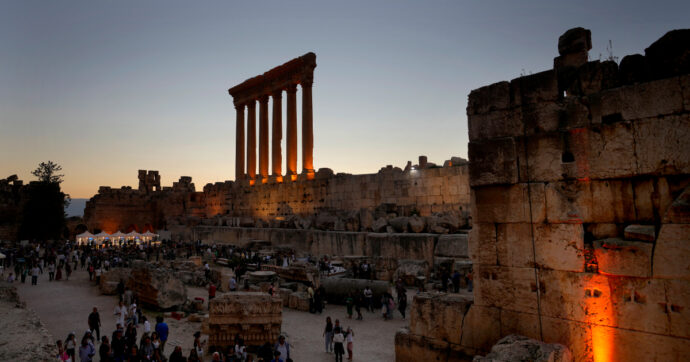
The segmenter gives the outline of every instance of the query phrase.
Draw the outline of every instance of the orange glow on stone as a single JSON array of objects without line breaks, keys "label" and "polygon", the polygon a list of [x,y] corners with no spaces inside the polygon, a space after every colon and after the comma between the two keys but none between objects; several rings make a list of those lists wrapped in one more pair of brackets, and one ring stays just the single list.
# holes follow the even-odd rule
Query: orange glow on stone
[{"label": "orange glow on stone", "polygon": [[592,274],[584,286],[584,297],[587,317],[586,321],[591,330],[591,358],[596,362],[606,362],[615,360],[614,351],[615,341],[614,334],[614,328],[609,327],[616,325],[615,317],[613,309],[613,304],[611,300],[611,280],[607,277],[600,274]]}]

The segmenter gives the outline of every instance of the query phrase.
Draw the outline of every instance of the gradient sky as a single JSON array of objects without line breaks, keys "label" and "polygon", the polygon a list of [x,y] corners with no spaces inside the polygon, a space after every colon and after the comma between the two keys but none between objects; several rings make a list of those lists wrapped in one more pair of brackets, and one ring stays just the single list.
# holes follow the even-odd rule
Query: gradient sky
[{"label": "gradient sky", "polygon": [[16,173],[27,182],[35,178],[29,173],[42,161],[51,160],[63,166],[64,190],[74,198],[93,196],[100,185],[137,185],[137,169],[160,170],[164,187],[183,175],[192,176],[198,191],[207,183],[234,179],[235,112],[227,88],[312,50],[317,54],[314,88],[314,167],[330,167],[336,172],[373,173],[386,164],[401,166],[423,154],[438,164],[453,156],[466,157],[468,138],[465,111],[468,92],[484,85],[551,68],[557,52],[557,36],[578,25],[592,30],[593,46],[589,58],[607,57],[607,42],[612,39],[615,56],[639,53],[670,29],[689,27],[690,2],[630,1],[366,1],[109,1],[0,1],[0,178]]}]

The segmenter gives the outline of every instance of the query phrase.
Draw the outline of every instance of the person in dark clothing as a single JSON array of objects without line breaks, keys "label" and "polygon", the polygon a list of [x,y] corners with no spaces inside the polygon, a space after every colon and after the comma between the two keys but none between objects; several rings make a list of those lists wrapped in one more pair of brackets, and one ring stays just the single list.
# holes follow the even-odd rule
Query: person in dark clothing
[{"label": "person in dark clothing", "polygon": [[103,362],[108,362],[113,361],[113,356],[109,341],[108,340],[107,336],[103,336],[101,340],[101,344],[99,348],[99,353],[100,361]]},{"label": "person in dark clothing", "polygon": [[405,310],[406,312],[407,302],[407,297],[405,293],[403,293],[398,295],[398,309],[402,316],[402,318],[404,321],[406,317]]},{"label": "person in dark clothing", "polygon": [[113,360],[117,362],[123,361],[125,357],[126,345],[125,339],[122,334],[122,330],[119,329],[114,332],[115,337],[113,339],[111,343],[111,347],[113,355]]},{"label": "person in dark clothing", "polygon": [[92,332],[93,335],[94,331],[97,339],[100,339],[100,327],[101,323],[99,314],[96,307],[94,307],[92,313],[89,314],[88,318],[88,322],[89,328]]},{"label": "person in dark clothing", "polygon": [[456,270],[455,270],[452,276],[452,281],[453,285],[454,293],[458,293],[459,292],[460,284],[460,277],[461,279],[460,273]]}]

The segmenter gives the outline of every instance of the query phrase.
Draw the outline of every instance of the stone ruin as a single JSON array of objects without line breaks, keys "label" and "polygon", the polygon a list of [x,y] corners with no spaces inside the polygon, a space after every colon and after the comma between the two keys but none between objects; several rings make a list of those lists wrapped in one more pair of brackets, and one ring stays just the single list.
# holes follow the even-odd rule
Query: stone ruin
[{"label": "stone ruin", "polygon": [[138,173],[139,185],[138,189],[140,192],[149,193],[153,191],[160,191],[160,176],[158,171],[139,170]]},{"label": "stone ruin", "polygon": [[[489,352],[499,339],[514,333],[548,343],[559,343],[568,347],[574,360],[685,360],[690,354],[690,151],[690,30],[672,30],[647,48],[644,55],[625,56],[619,65],[611,61],[587,61],[591,42],[589,31],[578,27],[565,33],[558,41],[559,54],[550,70],[472,90],[467,107],[470,136],[469,147],[473,226],[468,250],[474,266],[474,300],[437,300],[423,295],[414,298],[409,329],[396,335],[396,360],[405,361],[422,356],[429,360],[457,360]],[[443,328],[418,328],[430,315],[414,311],[427,309],[431,303],[440,315],[452,313],[450,334]]]},{"label": "stone ruin", "polygon": [[244,341],[246,346],[260,346],[266,343],[273,345],[280,335],[282,323],[282,301],[280,297],[258,292],[234,292],[219,296],[210,301],[209,317],[202,326],[203,333],[209,335],[208,343],[211,349],[224,348],[235,345],[235,337],[239,335]]},{"label": "stone ruin", "polygon": [[182,280],[178,278],[168,270],[164,268],[158,268],[151,264],[148,264],[142,261],[134,261],[131,269],[130,276],[126,281],[126,286],[132,290],[138,298],[142,304],[165,310],[178,307],[187,303],[187,290]]}]

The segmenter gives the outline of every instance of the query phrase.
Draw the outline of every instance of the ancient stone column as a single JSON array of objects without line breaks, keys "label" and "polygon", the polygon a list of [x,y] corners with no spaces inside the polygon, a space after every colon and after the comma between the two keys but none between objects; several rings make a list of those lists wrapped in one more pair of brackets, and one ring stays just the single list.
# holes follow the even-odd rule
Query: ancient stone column
[{"label": "ancient stone column", "polygon": [[301,82],[302,87],[302,160],[303,168],[302,173],[307,175],[309,179],[312,178],[314,173],[313,164],[313,121],[312,98],[312,86],[313,80],[309,79]]},{"label": "ancient stone column", "polygon": [[272,125],[272,175],[278,182],[282,181],[282,152],[281,148],[282,136],[282,89],[273,92],[272,96],[273,100]]},{"label": "ancient stone column", "polygon": [[297,174],[297,116],[296,97],[297,85],[294,84],[287,87],[287,138],[286,142],[287,154],[286,161],[287,175],[289,180],[294,180]]},{"label": "ancient stone column", "polygon": [[259,113],[259,155],[259,171],[262,183],[266,183],[268,179],[269,153],[269,135],[268,130],[269,126],[268,117],[268,95],[262,95],[259,99],[260,106]]},{"label": "ancient stone column", "polygon": [[240,180],[244,178],[245,171],[244,170],[245,145],[244,138],[245,137],[244,112],[245,104],[235,105],[236,111],[236,156],[235,179]]},{"label": "ancient stone column", "polygon": [[250,180],[256,180],[256,104],[255,100],[251,100],[247,105],[248,110],[247,121],[247,175]]}]

